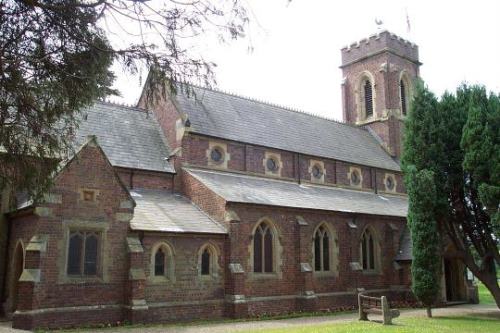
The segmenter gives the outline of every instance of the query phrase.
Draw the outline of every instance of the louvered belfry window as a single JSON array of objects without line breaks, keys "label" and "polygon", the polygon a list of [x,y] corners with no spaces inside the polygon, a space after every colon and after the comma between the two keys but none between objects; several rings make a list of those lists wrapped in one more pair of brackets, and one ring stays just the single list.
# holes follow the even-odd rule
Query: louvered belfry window
[{"label": "louvered belfry window", "polygon": [[407,111],[407,103],[406,88],[403,80],[401,80],[400,83],[400,94],[401,98],[402,114],[405,115],[406,115]]},{"label": "louvered belfry window", "polygon": [[366,80],[364,85],[365,111],[366,118],[372,117],[373,113],[373,102],[372,85],[370,81]]}]

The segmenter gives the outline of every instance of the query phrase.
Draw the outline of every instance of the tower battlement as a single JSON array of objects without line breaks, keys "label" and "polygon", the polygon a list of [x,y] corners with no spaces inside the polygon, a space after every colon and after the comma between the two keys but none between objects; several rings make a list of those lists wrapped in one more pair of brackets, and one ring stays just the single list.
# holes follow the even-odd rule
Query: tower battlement
[{"label": "tower battlement", "polygon": [[350,64],[376,54],[387,51],[397,54],[399,56],[416,63],[420,64],[418,58],[418,46],[413,43],[385,30],[353,43],[341,49],[342,62],[341,67],[344,67]]}]

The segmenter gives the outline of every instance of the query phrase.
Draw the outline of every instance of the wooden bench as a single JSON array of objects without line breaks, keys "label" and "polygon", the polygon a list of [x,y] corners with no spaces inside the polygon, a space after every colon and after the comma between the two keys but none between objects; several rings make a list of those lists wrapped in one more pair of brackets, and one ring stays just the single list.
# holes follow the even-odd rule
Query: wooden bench
[{"label": "wooden bench", "polygon": [[368,314],[373,314],[382,315],[383,319],[383,324],[388,325],[392,324],[392,319],[400,316],[399,310],[395,309],[390,309],[386,296],[378,297],[372,297],[361,294],[363,293],[358,293],[359,316],[359,320],[368,320]]}]

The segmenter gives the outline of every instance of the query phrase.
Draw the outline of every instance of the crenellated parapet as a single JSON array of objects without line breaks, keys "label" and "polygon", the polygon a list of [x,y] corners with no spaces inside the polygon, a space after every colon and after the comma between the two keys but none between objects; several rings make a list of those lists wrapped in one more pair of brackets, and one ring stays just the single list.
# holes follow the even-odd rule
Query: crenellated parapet
[{"label": "crenellated parapet", "polygon": [[341,49],[342,61],[341,67],[344,67],[350,64],[375,55],[382,52],[390,52],[413,62],[419,64],[418,47],[417,45],[398,36],[388,31],[382,31],[353,43]]}]

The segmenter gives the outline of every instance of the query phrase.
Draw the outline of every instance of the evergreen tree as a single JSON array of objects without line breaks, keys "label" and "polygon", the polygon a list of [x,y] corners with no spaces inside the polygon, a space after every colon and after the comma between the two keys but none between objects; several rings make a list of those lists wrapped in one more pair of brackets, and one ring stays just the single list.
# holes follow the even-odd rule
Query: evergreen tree
[{"label": "evergreen tree", "polygon": [[182,1],[168,0],[157,2],[138,0],[1,0],[0,5],[0,194],[4,188],[29,191],[35,198],[50,185],[50,175],[55,169],[58,159],[71,149],[72,138],[77,122],[76,114],[84,107],[117,91],[111,89],[114,77],[110,67],[114,62],[121,65],[123,70],[133,74],[140,73],[141,68],[153,69],[148,78],[154,91],[148,97],[154,98],[168,86],[175,91],[174,81],[187,81],[209,86],[215,83],[213,69],[215,65],[195,52],[188,42],[194,38],[212,38],[221,41],[243,37],[249,21],[246,11],[239,0],[201,1]]},{"label": "evergreen tree", "polygon": [[[407,119],[402,164],[410,202],[409,211],[410,228],[415,229],[412,225],[424,219],[415,219],[414,214],[422,214],[419,209],[426,209],[433,214],[433,219],[437,224],[437,229],[447,244],[452,244],[456,254],[478,279],[482,281],[492,294],[500,308],[500,291],[495,270],[495,264],[500,264],[499,246],[500,164],[500,100],[498,95],[487,94],[485,87],[461,85],[455,95],[445,93],[439,102],[420,84]],[[416,190],[420,176],[423,171],[430,171],[435,186],[424,192],[433,195],[433,202],[415,205],[416,200],[425,200]],[[412,233],[415,259],[422,254],[418,242],[420,235]],[[414,285],[421,284],[426,281],[414,281]],[[427,245],[434,251],[434,244]],[[420,279],[418,273],[413,279]]]},{"label": "evergreen tree", "polygon": [[435,172],[438,165],[428,165],[426,161],[434,159],[442,149],[438,136],[436,117],[437,102],[435,97],[420,82],[417,86],[414,100],[410,109],[406,126],[406,136],[403,159],[403,166],[405,174],[405,182],[409,197],[408,221],[412,239],[413,250],[412,273],[412,289],[417,298],[425,305],[428,317],[432,316],[431,307],[436,300],[440,287],[439,279],[441,270],[440,247],[440,240],[436,220],[436,208],[439,204],[436,197]]}]

